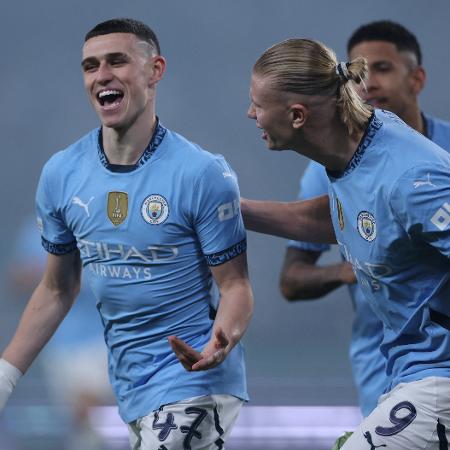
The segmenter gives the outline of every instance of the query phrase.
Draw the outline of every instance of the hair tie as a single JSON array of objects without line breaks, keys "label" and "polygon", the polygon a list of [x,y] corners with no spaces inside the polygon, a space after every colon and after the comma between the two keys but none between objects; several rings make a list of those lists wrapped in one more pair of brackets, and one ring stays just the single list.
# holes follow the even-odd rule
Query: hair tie
[{"label": "hair tie", "polygon": [[336,65],[336,73],[340,78],[346,80],[344,81],[349,81],[351,78],[348,69],[348,64],[350,63],[341,62]]}]

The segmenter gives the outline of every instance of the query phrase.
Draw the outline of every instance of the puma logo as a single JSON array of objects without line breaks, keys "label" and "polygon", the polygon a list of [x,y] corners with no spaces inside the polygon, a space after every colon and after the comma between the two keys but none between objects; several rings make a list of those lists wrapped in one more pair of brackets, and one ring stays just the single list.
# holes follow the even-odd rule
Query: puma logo
[{"label": "puma logo", "polygon": [[72,200],[72,203],[79,206],[84,209],[87,215],[87,217],[90,217],[89,208],[88,210],[90,202],[95,198],[93,197],[91,197],[87,203],[84,203],[79,197],[75,196]]},{"label": "puma logo", "polygon": [[431,182],[430,173],[427,174],[427,179],[425,180],[416,180],[413,184],[414,188],[416,189],[419,187],[426,185],[432,186],[436,187],[436,185]]}]

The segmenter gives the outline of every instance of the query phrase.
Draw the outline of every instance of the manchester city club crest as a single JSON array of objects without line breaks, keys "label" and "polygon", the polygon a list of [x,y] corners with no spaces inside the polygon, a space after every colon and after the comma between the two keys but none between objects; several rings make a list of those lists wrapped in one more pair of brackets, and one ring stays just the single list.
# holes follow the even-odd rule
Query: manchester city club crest
[{"label": "manchester city club crest", "polygon": [[169,208],[168,204],[166,200],[162,195],[152,194],[145,199],[143,203],[141,208],[141,212],[142,216],[146,222],[153,225],[157,225],[163,223],[167,218],[169,214]]},{"label": "manchester city club crest", "polygon": [[358,231],[361,236],[367,241],[372,242],[376,237],[376,221],[373,215],[369,212],[365,211],[361,211],[358,215],[357,222]]}]

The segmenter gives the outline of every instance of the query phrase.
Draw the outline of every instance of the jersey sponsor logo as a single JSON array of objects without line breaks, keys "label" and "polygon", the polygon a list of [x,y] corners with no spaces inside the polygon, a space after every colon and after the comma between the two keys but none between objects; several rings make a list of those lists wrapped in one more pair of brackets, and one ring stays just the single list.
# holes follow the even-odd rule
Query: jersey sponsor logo
[{"label": "jersey sponsor logo", "polygon": [[386,264],[372,263],[359,260],[350,253],[347,247],[344,243],[338,241],[343,257],[351,264],[358,278],[358,281],[363,288],[370,289],[372,292],[381,290],[383,282],[382,279],[392,274],[394,270]]},{"label": "jersey sponsor logo", "polygon": [[85,240],[79,240],[79,246],[80,254],[92,274],[100,278],[110,278],[132,280],[152,280],[151,267],[141,264],[160,264],[177,258],[179,251],[177,247],[165,246],[149,246],[144,249],[138,249],[133,246],[127,246],[120,244],[111,244],[104,242],[93,242]]},{"label": "jersey sponsor logo", "polygon": [[218,218],[221,222],[224,221],[231,219],[239,214],[240,208],[240,204],[238,199],[236,199],[232,202],[228,202],[223,204],[219,206],[217,210],[218,214]]},{"label": "jersey sponsor logo", "polygon": [[369,212],[365,211],[361,211],[358,215],[357,220],[357,225],[359,234],[367,241],[369,242],[373,241],[376,237],[377,232],[376,227],[376,222],[374,216]]},{"label": "jersey sponsor logo", "polygon": [[343,210],[342,205],[338,198],[336,196],[336,204],[338,219],[339,226],[341,230],[343,230],[345,226]]},{"label": "jersey sponsor logo", "polygon": [[131,266],[123,265],[112,265],[93,263],[89,263],[86,267],[88,268],[91,274],[99,278],[125,279],[126,280],[142,280],[147,281],[152,279],[152,275],[150,267]]},{"label": "jersey sponsor logo", "polygon": [[88,218],[89,217],[90,217],[89,209],[89,205],[94,198],[93,195],[85,204],[78,196],[74,196],[72,199],[72,203],[81,207],[85,212]]},{"label": "jersey sponsor logo", "polygon": [[431,222],[441,231],[445,230],[449,224],[450,222],[450,204],[446,202],[442,206],[442,207],[438,209],[431,219]]},{"label": "jersey sponsor logo", "polygon": [[118,226],[125,221],[128,214],[128,195],[126,192],[114,191],[108,193],[107,210],[108,217],[111,222],[114,226]]},{"label": "jersey sponsor logo", "polygon": [[141,207],[141,212],[142,216],[146,222],[152,225],[158,225],[164,222],[168,218],[169,214],[169,208],[167,200],[163,196],[156,194],[152,194],[145,199]]},{"label": "jersey sponsor logo", "polygon": [[111,262],[119,260],[125,263],[130,262],[158,263],[175,259],[178,255],[179,251],[177,247],[169,246],[149,246],[144,249],[139,249],[134,246],[128,246],[121,244],[112,244],[104,242],[97,242],[80,239],[78,242],[78,247],[82,258],[87,260],[100,262],[105,261]]}]

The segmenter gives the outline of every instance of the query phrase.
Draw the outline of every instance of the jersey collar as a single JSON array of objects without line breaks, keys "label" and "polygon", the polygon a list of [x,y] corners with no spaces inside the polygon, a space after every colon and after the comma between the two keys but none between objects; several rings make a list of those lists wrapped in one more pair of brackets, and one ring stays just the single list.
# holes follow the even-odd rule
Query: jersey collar
[{"label": "jersey collar", "polygon": [[[158,117],[156,117],[156,125],[151,139],[148,145],[145,149],[138,161],[132,166],[123,166],[125,167],[129,167],[129,170],[125,170],[126,172],[135,170],[143,165],[151,158],[162,141],[167,131],[167,130],[160,122]],[[117,170],[117,165],[110,164],[107,158],[103,148],[102,139],[102,126],[98,130],[98,137],[97,141],[98,145],[98,154],[100,161],[105,168],[111,171],[116,172],[122,170]]]}]

